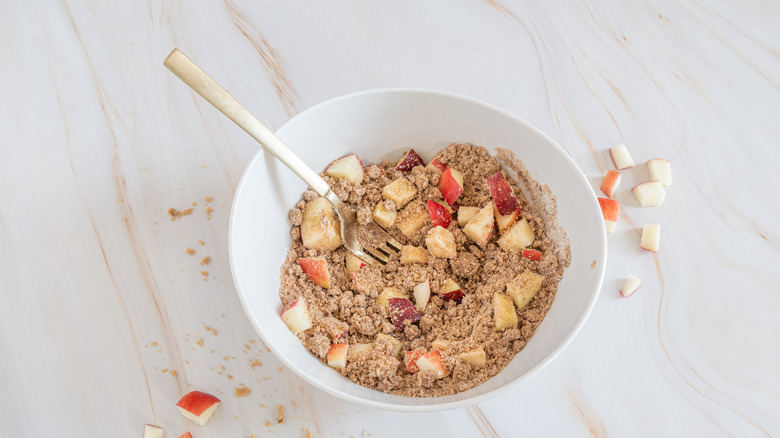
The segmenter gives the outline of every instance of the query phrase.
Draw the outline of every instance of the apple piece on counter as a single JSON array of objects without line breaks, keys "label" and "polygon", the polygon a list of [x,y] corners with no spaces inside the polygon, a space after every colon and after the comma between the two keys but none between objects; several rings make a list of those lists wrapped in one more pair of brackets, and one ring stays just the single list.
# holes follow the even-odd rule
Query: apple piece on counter
[{"label": "apple piece on counter", "polygon": [[191,433],[189,432],[185,432],[185,433],[179,436],[178,438],[193,438]]},{"label": "apple piece on counter", "polygon": [[541,260],[542,253],[539,250],[526,248],[522,250],[522,256],[530,260],[538,261]]},{"label": "apple piece on counter", "polygon": [[350,252],[348,250],[345,257],[346,265],[346,269],[349,274],[354,273],[358,271],[363,268],[367,264],[365,262]]},{"label": "apple piece on counter", "polygon": [[492,201],[481,209],[466,225],[463,229],[463,232],[482,248],[486,246],[493,230],[494,218]]},{"label": "apple piece on counter", "polygon": [[525,308],[542,286],[544,276],[529,270],[526,270],[514,278],[507,284],[506,289],[507,293],[511,298],[517,310],[521,310]]},{"label": "apple piece on counter", "polygon": [[603,180],[600,190],[609,198],[611,198],[620,185],[622,177],[620,172],[615,170],[608,170],[606,175]]},{"label": "apple piece on counter", "polygon": [[457,214],[458,224],[461,228],[465,227],[468,222],[481,210],[479,207],[465,206],[461,206],[458,210]]},{"label": "apple piece on counter", "polygon": [[462,173],[452,168],[447,168],[441,175],[438,186],[444,200],[451,205],[456,201],[463,191],[463,177]]},{"label": "apple piece on counter", "polygon": [[390,298],[389,303],[390,315],[391,321],[397,331],[403,331],[407,325],[418,321],[422,316],[420,312],[415,307],[408,298]]},{"label": "apple piece on counter", "polygon": [[332,316],[324,317],[324,321],[322,327],[329,336],[332,341],[336,340],[348,333],[349,327],[347,323],[340,320]]},{"label": "apple piece on counter", "polygon": [[518,322],[518,317],[515,310],[515,306],[510,298],[500,293],[495,293],[493,297],[494,323],[496,331],[501,331],[512,328],[517,328]]},{"label": "apple piece on counter", "polygon": [[405,178],[401,177],[383,188],[382,194],[384,198],[392,200],[398,209],[402,208],[408,204],[414,198],[417,193],[417,190],[414,184]]},{"label": "apple piece on counter", "polygon": [[425,166],[424,160],[411,148],[398,162],[395,170],[407,172],[412,170],[415,166]]},{"label": "apple piece on counter", "polygon": [[525,217],[510,227],[497,241],[498,245],[503,249],[507,251],[518,251],[532,244],[534,240],[534,234]]},{"label": "apple piece on counter", "polygon": [[614,233],[619,216],[621,205],[619,201],[613,199],[603,198],[598,198],[598,200],[602,213],[607,233]]},{"label": "apple piece on counter", "polygon": [[402,342],[394,336],[382,333],[376,335],[375,342],[383,339],[389,341],[393,348],[394,353],[394,357],[398,356],[403,346]]},{"label": "apple piece on counter", "polygon": [[301,236],[303,244],[307,248],[322,251],[330,251],[334,250],[341,245],[341,240],[340,229],[335,219],[331,204],[327,199],[320,197],[306,203],[303,213],[303,218],[301,226]]},{"label": "apple piece on counter", "polygon": [[515,212],[520,206],[512,188],[501,171],[500,171],[486,177],[486,181],[496,208],[501,215],[509,215]]},{"label": "apple piece on counter", "polygon": [[424,371],[433,370],[438,380],[450,374],[442,359],[441,352],[437,350],[434,350],[419,357],[415,362],[420,371]]},{"label": "apple piece on counter", "polygon": [[331,345],[326,357],[328,365],[333,368],[340,371],[346,366],[347,356],[349,345],[348,343],[337,343]]},{"label": "apple piece on counter", "polygon": [[369,355],[373,349],[373,343],[357,343],[355,344],[350,344],[347,350],[347,359],[352,360]]},{"label": "apple piece on counter", "polygon": [[350,154],[336,160],[327,167],[326,174],[337,179],[345,179],[353,185],[359,184],[363,181],[365,169],[361,161],[356,154]]},{"label": "apple piece on counter", "polygon": [[418,263],[423,264],[428,264],[428,250],[422,247],[418,247],[410,245],[404,245],[401,249],[400,262],[402,265]]},{"label": "apple piece on counter", "polygon": [[630,168],[634,166],[634,162],[627,149],[625,145],[620,144],[610,149],[610,155],[615,166],[619,170]]},{"label": "apple piece on counter", "polygon": [[660,243],[660,235],[661,225],[657,224],[647,224],[643,226],[641,237],[640,248],[653,252],[658,252]]},{"label": "apple piece on counter", "polygon": [[164,431],[161,427],[149,424],[145,424],[143,432],[143,438],[164,438]]},{"label": "apple piece on counter", "polygon": [[384,288],[380,294],[376,298],[376,304],[382,307],[389,308],[389,300],[392,298],[408,298],[408,295],[404,293],[397,288],[393,287]]},{"label": "apple piece on counter", "polygon": [[459,285],[455,281],[451,279],[447,279],[442,289],[439,293],[440,297],[445,300],[450,300],[459,302],[464,298],[465,294]]},{"label": "apple piece on counter", "polygon": [[663,159],[652,159],[646,162],[651,176],[651,180],[656,180],[661,182],[664,187],[670,186],[672,182],[671,164],[669,160]]},{"label": "apple piece on counter", "polygon": [[330,276],[328,270],[327,261],[323,258],[299,258],[297,261],[312,282],[321,287],[326,289],[330,288]]},{"label": "apple piece on counter", "polygon": [[296,336],[300,333],[312,327],[312,320],[308,310],[306,302],[303,297],[299,297],[287,305],[282,312],[281,317],[288,327]]},{"label": "apple piece on counter", "polygon": [[381,227],[387,229],[392,226],[395,222],[397,215],[398,214],[396,210],[389,210],[385,207],[383,202],[379,202],[376,206],[373,213],[373,218],[376,223]]},{"label": "apple piece on counter", "polygon": [[440,160],[441,154],[438,154],[426,167],[426,169],[431,169],[440,172],[444,172],[448,167],[447,165],[443,164]]},{"label": "apple piece on counter", "polygon": [[436,339],[431,343],[431,347],[432,349],[437,350],[444,351],[448,349],[452,342],[448,340],[440,339]]},{"label": "apple piece on counter", "polygon": [[425,240],[426,246],[431,255],[442,258],[455,258],[457,255],[457,249],[453,234],[449,230],[439,226],[430,229]]},{"label": "apple piece on counter", "polygon": [[412,373],[416,373],[420,371],[416,364],[416,360],[425,354],[425,351],[421,349],[412,349],[414,350],[407,351],[404,356],[404,363],[408,372]]},{"label": "apple piece on counter", "polygon": [[447,229],[452,220],[452,216],[450,212],[450,209],[442,204],[431,200],[427,200],[427,205],[433,227],[440,226]]},{"label": "apple piece on counter", "polygon": [[479,346],[479,348],[471,351],[462,353],[455,356],[462,361],[469,364],[473,367],[482,367],[486,365],[486,354],[483,348]]},{"label": "apple piece on counter", "polygon": [[176,405],[183,416],[202,426],[206,424],[220,404],[220,400],[212,395],[199,391],[191,391],[181,398]]},{"label": "apple piece on counter", "polygon": [[415,300],[415,304],[416,308],[420,311],[424,310],[429,300],[431,294],[429,281],[426,281],[417,285],[413,289],[413,295]]},{"label": "apple piece on counter", "polygon": [[623,297],[629,297],[641,287],[641,280],[637,277],[632,275],[628,277],[623,287],[621,288],[620,293]]},{"label": "apple piece on counter", "polygon": [[650,181],[638,185],[633,188],[632,191],[642,207],[662,206],[665,196],[665,189],[660,181]]},{"label": "apple piece on counter", "polygon": [[498,227],[499,233],[502,234],[509,227],[515,223],[520,216],[522,211],[522,207],[520,206],[514,211],[507,215],[503,215],[499,212],[494,203],[493,204],[493,211],[495,218],[496,224]]},{"label": "apple piece on counter", "polygon": [[419,229],[429,221],[429,216],[425,208],[421,202],[412,202],[403,209],[398,215],[396,226],[406,238],[412,238]]}]

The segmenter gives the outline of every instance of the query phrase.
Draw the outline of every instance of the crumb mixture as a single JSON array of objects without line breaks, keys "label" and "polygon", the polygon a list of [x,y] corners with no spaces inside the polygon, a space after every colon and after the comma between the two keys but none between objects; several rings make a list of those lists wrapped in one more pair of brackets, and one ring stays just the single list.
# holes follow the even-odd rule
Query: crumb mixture
[{"label": "crumb mixture", "polygon": [[279,405],[277,409],[277,415],[276,420],[277,424],[283,424],[285,420],[284,414],[285,408],[283,405]]},{"label": "crumb mixture", "polygon": [[[548,187],[533,180],[521,162],[508,150],[499,149],[497,157],[514,175],[501,170],[501,164],[483,148],[467,144],[452,144],[443,149],[438,159],[442,164],[460,171],[463,176],[463,191],[452,206],[452,220],[446,230],[433,227],[427,201],[432,200],[447,205],[438,186],[442,171],[423,164],[405,172],[395,170],[396,165],[387,161],[365,167],[363,181],[355,186],[343,178],[336,179],[323,172],[322,176],[340,198],[356,210],[361,224],[377,221],[377,211],[392,219],[383,227],[405,247],[385,265],[376,263],[363,266],[353,274],[348,272],[347,250],[341,245],[327,250],[306,248],[302,239],[303,219],[307,204],[314,203],[319,196],[310,189],[289,213],[292,243],[281,270],[280,298],[284,307],[300,297],[305,300],[313,326],[297,334],[303,345],[324,363],[332,344],[348,343],[347,360],[340,372],[352,381],[367,387],[404,396],[444,396],[467,390],[484,382],[501,371],[532,336],[552,304],[558,283],[570,261],[569,241],[556,219],[556,200]],[[502,235],[494,225],[486,243],[477,244],[459,223],[458,214],[474,207],[481,209],[493,201],[486,177],[503,172],[521,207],[518,222],[525,218],[532,233],[527,249],[541,253],[538,261],[521,251],[507,250],[496,242]],[[387,297],[405,297],[414,302],[413,287],[426,281],[430,284],[430,297],[418,320],[395,326],[391,320]],[[522,286],[527,274],[537,276],[542,284],[526,305],[517,310],[507,294],[509,282]],[[302,269],[298,258],[321,258],[327,261],[329,288],[318,286]],[[445,373],[431,370],[414,371],[414,362],[420,354],[439,351]],[[382,193],[387,186],[397,181],[405,188],[412,188],[415,194],[397,204]],[[465,294],[459,299],[449,299],[445,293],[453,280]],[[510,319],[499,323],[495,313],[508,307]],[[412,367],[407,363],[411,354]]]}]

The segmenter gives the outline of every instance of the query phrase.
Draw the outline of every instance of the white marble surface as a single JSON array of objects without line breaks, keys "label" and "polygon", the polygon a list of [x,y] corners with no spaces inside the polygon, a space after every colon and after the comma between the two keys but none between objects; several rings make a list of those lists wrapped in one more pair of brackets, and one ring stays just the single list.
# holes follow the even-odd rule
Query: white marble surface
[{"label": "white marble surface", "polygon": [[[144,2],[2,2],[0,11],[0,300],[0,437],[140,436],[143,423],[164,425],[168,438],[190,430],[196,438],[267,436],[473,436],[731,436],[780,436],[780,225],[780,204],[768,189],[779,187],[780,5],[771,1],[645,1],[630,8],[611,2],[436,1],[432,2],[152,1]],[[609,264],[602,294],[588,323],[570,347],[538,376],[502,397],[466,409],[430,414],[385,413],[342,402],[304,384],[266,351],[244,315],[230,277],[226,238],[230,203],[239,177],[258,145],[161,67],[171,48],[180,47],[266,122],[276,128],[292,115],[325,99],[357,90],[400,86],[446,90],[490,102],[534,124],[558,141],[596,184],[611,165],[606,149],[625,142],[638,162],[657,157],[672,159],[675,181],[662,208],[641,209],[626,188],[648,177],[642,165],[627,173],[619,198],[626,208],[617,232],[609,237]],[[215,392],[224,402],[207,427],[197,427],[179,415],[173,404],[190,387]],[[644,222],[663,224],[662,251],[655,257],[638,248],[638,230]],[[616,293],[628,273],[642,277],[645,286],[628,300]],[[166,210],[189,207],[195,201],[194,214],[171,223]],[[286,406],[286,423],[275,425],[276,406]],[[248,397],[235,398],[234,389],[242,383],[252,390]],[[205,212],[204,197],[213,197],[210,221]],[[197,262],[207,254],[212,261],[204,268]]]}]

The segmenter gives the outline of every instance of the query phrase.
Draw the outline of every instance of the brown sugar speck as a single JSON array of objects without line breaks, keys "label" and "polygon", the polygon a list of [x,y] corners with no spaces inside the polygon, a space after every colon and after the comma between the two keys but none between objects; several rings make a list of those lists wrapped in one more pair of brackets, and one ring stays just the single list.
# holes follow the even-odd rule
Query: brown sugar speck
[{"label": "brown sugar speck", "polygon": [[162,369],[161,372],[163,373],[167,373],[168,371],[168,369],[166,368],[164,369]]},{"label": "brown sugar speck", "polygon": [[197,342],[196,343],[200,346],[202,347],[204,344],[204,340],[203,338],[199,338]]},{"label": "brown sugar speck", "polygon": [[157,346],[158,344],[157,342],[153,342],[149,345],[153,346]]},{"label": "brown sugar speck", "polygon": [[201,246],[205,244],[204,243],[202,240],[198,240],[198,242]]},{"label": "brown sugar speck", "polygon": [[277,409],[277,415],[276,422],[279,424],[283,424],[285,420],[284,415],[284,411],[285,409],[283,405],[279,405]]},{"label": "brown sugar speck", "polygon": [[209,203],[214,199],[208,196],[205,197],[205,202],[208,203]]},{"label": "brown sugar speck", "polygon": [[191,248],[188,247],[186,250],[186,253],[189,255],[193,255],[195,254],[195,250]]},{"label": "brown sugar speck", "polygon": [[176,377],[178,374],[176,370],[171,370],[170,373],[172,376]]},{"label": "brown sugar speck", "polygon": [[228,380],[232,380],[235,378],[232,375],[228,374],[226,376]]},{"label": "brown sugar speck", "polygon": [[280,372],[283,370],[283,367],[281,366],[275,371]]},{"label": "brown sugar speck", "polygon": [[193,209],[191,208],[186,209],[182,210],[177,210],[174,208],[169,208],[168,213],[171,217],[171,221],[173,221],[183,216],[189,215],[193,213]]},{"label": "brown sugar speck", "polygon": [[262,363],[257,359],[253,359],[255,360],[250,361],[250,367],[253,369],[257,367],[262,366]]},{"label": "brown sugar speck", "polygon": [[234,392],[235,397],[244,397],[248,396],[251,392],[251,391],[248,387],[244,386],[239,386],[235,388],[235,394]]},{"label": "brown sugar speck", "polygon": [[205,265],[209,263],[210,262],[210,258],[209,256],[205,256],[200,262],[201,265]]},{"label": "brown sugar speck", "polygon": [[272,423],[268,420],[266,420],[265,425],[264,423],[265,427],[271,427],[272,425]]}]

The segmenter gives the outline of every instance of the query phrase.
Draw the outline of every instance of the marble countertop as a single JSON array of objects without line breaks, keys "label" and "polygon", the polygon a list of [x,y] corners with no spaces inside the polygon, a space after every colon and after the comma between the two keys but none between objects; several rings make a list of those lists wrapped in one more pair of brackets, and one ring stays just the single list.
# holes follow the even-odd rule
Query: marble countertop
[{"label": "marble countertop", "polygon": [[[0,7],[0,152],[0,436],[140,436],[144,422],[159,424],[174,438],[189,429],[195,438],[269,436],[375,437],[714,436],[780,436],[780,224],[780,205],[770,191],[780,187],[780,122],[780,7],[775,2],[647,1],[628,6],[596,2],[446,1],[416,2],[342,1],[336,2],[262,1],[150,2],[4,2]],[[624,142],[638,163],[658,156],[672,161],[674,180],[662,208],[640,208],[627,189],[617,196],[625,205],[618,232],[609,236],[609,260],[602,294],[586,326],[562,355],[531,380],[495,399],[463,409],[437,413],[405,414],[368,409],[338,400],[302,382],[268,352],[246,318],[231,280],[227,250],[228,213],[238,180],[259,145],[165,70],[161,63],[174,46],[183,50],[270,126],[276,128],[298,112],[331,97],[370,88],[409,87],[444,90],[486,101],[530,122],[558,141],[595,184],[609,167],[608,147]],[[180,416],[173,404],[193,387],[212,392],[224,401],[208,426],[199,427]],[[662,223],[661,251],[655,257],[637,247],[642,223]],[[645,285],[629,299],[617,293],[630,273],[639,276]],[[193,214],[171,222],[167,210],[193,208]],[[278,405],[285,406],[285,424],[275,423]],[[252,390],[248,396],[235,397],[241,385]]]}]

